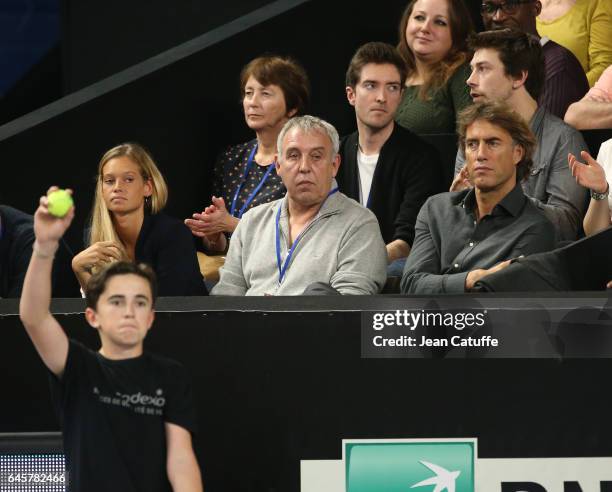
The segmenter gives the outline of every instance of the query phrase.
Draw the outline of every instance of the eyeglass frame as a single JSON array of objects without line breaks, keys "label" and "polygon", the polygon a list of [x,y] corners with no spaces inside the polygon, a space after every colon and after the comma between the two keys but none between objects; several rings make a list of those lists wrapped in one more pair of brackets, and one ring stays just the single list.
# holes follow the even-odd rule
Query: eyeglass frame
[{"label": "eyeglass frame", "polygon": [[[536,0],[508,0],[510,1],[505,1],[498,4],[488,1],[481,4],[480,11],[482,15],[486,15],[492,17],[500,10],[506,15],[510,15],[516,13],[518,7],[521,5],[533,3]],[[495,9],[489,12],[487,9],[490,6],[495,6]],[[511,11],[507,10],[509,3],[510,5]]]}]

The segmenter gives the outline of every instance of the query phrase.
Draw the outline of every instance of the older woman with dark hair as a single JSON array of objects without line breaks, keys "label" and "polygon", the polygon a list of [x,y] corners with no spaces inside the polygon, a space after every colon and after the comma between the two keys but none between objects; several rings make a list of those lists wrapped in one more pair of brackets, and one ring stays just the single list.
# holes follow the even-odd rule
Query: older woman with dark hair
[{"label": "older woman with dark hair", "polygon": [[274,168],[274,159],[278,134],[283,126],[291,117],[303,114],[309,101],[309,82],[305,70],[292,59],[275,56],[262,56],[253,60],[243,68],[240,78],[243,107],[246,124],[256,133],[256,138],[248,142],[231,147],[222,153],[215,166],[212,201],[202,212],[184,221],[194,235],[202,238],[206,250],[210,252],[223,252],[227,247],[227,235],[233,232],[244,212],[257,205],[275,200],[284,196],[285,189]]},{"label": "older woman with dark hair", "polygon": [[404,94],[396,115],[396,121],[406,128],[419,134],[454,133],[456,124],[456,114],[472,102],[466,81],[470,74],[467,37],[473,30],[472,20],[463,0],[413,0],[408,3],[400,22],[398,50],[407,64],[408,72]]}]

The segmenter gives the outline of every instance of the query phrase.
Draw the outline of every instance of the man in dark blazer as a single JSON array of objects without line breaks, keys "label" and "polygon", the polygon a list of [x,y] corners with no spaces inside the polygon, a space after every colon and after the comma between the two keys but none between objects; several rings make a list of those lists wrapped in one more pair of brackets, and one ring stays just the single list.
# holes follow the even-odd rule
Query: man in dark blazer
[{"label": "man in dark blazer", "polygon": [[24,279],[32,251],[32,245],[34,241],[33,220],[31,216],[8,206],[0,205],[0,298],[13,298],[20,297]]},{"label": "man in dark blazer", "polygon": [[[25,276],[32,252],[32,246],[35,238],[33,226],[33,216],[9,206],[0,204],[0,298],[20,298]],[[53,297],[80,297],[78,286],[69,264],[73,256],[65,242],[61,241],[54,263],[52,275]]]},{"label": "man in dark blazer", "polygon": [[414,225],[420,208],[429,196],[440,190],[441,178],[441,169],[436,151],[431,146],[409,131],[394,123],[394,116],[402,97],[406,76],[406,69],[403,61],[393,46],[384,43],[372,42],[360,47],[352,58],[346,74],[346,92],[349,103],[355,107],[357,131],[343,138],[340,147],[341,163],[337,177],[340,191],[373,211],[377,218],[386,245],[389,267],[388,276],[400,276],[414,238]]}]

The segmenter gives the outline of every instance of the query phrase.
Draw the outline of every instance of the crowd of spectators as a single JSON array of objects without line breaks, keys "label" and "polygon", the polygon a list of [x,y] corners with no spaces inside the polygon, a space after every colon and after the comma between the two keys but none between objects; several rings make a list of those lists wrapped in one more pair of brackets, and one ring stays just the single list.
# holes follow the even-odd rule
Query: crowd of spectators
[{"label": "crowd of spectators", "polygon": [[[612,142],[604,143],[594,160],[579,130],[612,127],[612,14],[609,1],[484,0],[480,9],[485,31],[475,34],[469,10],[462,0],[411,0],[399,20],[397,47],[374,41],[361,46],[347,65],[345,88],[348,103],[355,109],[356,131],[341,138],[331,124],[306,114],[310,98],[308,74],[295,59],[270,55],[258,57],[245,66],[239,76],[244,119],[256,138],[221,151],[214,167],[212,197],[202,197],[202,209],[182,222],[163,213],[168,188],[151,155],[137,143],[126,143],[109,150],[99,162],[95,195],[82,250],[72,257],[72,270],[84,293],[91,276],[117,260],[150,264],[158,276],[160,296],[213,295],[271,295],[311,293],[376,294],[400,278],[403,292],[468,291],[474,287],[474,269],[478,278],[520,256],[551,249],[597,232],[610,225],[609,175],[612,171]],[[3,205],[0,209],[0,297],[18,297],[34,241],[32,217]],[[459,134],[456,163],[448,162],[422,135]],[[442,175],[454,165],[455,178],[449,191],[443,191]],[[524,122],[535,145],[516,141]],[[514,174],[502,172],[505,161],[513,162]],[[423,274],[441,276],[437,281],[422,281]],[[452,209],[458,206],[465,210],[465,217]],[[53,275],[65,275],[59,265]]]},{"label": "crowd of spectators", "polygon": [[[33,217],[7,206],[0,206],[0,297],[20,297],[20,319],[50,374],[55,403],[61,417],[71,490],[114,490],[119,483],[133,490],[202,492],[202,478],[191,440],[196,420],[188,374],[181,364],[143,351],[143,341],[153,323],[156,296],[207,296],[206,280],[213,295],[374,295],[395,282],[404,294],[464,293],[497,284],[521,291],[516,268],[525,257],[546,268],[547,279],[564,269],[555,248],[602,231],[611,225],[612,139],[602,144],[596,161],[578,129],[612,127],[611,6],[608,0],[484,0],[481,10],[485,31],[474,34],[469,12],[462,0],[411,0],[400,18],[398,48],[377,41],[358,47],[346,70],[345,93],[355,112],[356,130],[342,139],[332,124],[306,113],[310,96],[308,75],[294,59],[265,55],[248,63],[240,75],[244,117],[255,138],[221,152],[214,169],[212,197],[202,197],[203,210],[182,221],[163,213],[169,189],[151,155],[139,144],[126,143],[108,150],[99,161],[93,206],[82,250],[72,257],[70,277],[77,279],[85,296],[87,322],[99,332],[101,347],[96,353],[70,338],[49,309],[56,278],[66,274],[63,236],[74,218],[74,207],[61,217],[52,214],[49,195],[43,195]],[[419,135],[457,132],[458,148],[455,162],[447,162]],[[454,164],[456,174],[449,191],[442,191],[444,168]],[[130,407],[135,398],[142,406]]]}]

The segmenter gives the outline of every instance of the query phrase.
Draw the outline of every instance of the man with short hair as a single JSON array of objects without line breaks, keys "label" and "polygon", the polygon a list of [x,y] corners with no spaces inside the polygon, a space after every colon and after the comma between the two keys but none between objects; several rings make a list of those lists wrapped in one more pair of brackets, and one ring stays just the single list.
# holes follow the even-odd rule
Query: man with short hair
[{"label": "man with short hair", "polygon": [[288,120],[278,136],[276,169],[287,190],[286,196],[282,199],[256,207],[245,213],[232,237],[225,264],[220,271],[220,282],[213,288],[212,295],[300,295],[313,284],[324,284],[339,294],[377,294],[386,281],[386,251],[374,214],[339,192],[334,178],[340,165],[340,158],[338,154],[339,138],[334,127],[321,119],[310,116],[302,116]]},{"label": "man with short hair", "polygon": [[441,170],[436,152],[429,144],[394,122],[395,114],[401,100],[406,78],[405,63],[394,47],[386,43],[370,42],[360,47],[351,60],[346,75],[346,92],[349,103],[355,108],[357,131],[343,138],[340,144],[341,165],[337,177],[340,190],[375,213],[386,247],[389,266],[388,273],[392,276],[400,276],[414,238],[414,224],[418,213],[426,198],[439,190],[441,179]]},{"label": "man with short hair", "polygon": [[[0,204],[0,298],[20,298],[26,273],[32,252],[32,246],[35,239],[32,216],[10,206]],[[54,297],[75,297],[79,296],[78,286],[70,265],[72,254],[65,242],[61,241],[53,266],[52,279]]]},{"label": "man with short hair", "polygon": [[421,210],[417,219],[414,245],[406,263],[401,285],[403,293],[414,294],[457,293],[470,291],[478,280],[507,266],[513,258],[550,250],[554,247],[554,227],[523,193],[520,183],[530,172],[535,144],[534,137],[523,119],[506,105],[498,103],[483,103],[466,108],[459,116],[458,127],[460,145],[467,159],[466,169],[475,187],[461,191],[440,194],[429,198]]},{"label": "man with short hair", "polygon": [[173,491],[202,492],[202,486],[199,468],[192,447],[190,431],[195,428],[196,420],[189,381],[185,368],[176,362],[143,351],[143,341],[154,320],[155,278],[151,268],[126,262],[114,263],[90,279],[86,291],[87,306],[85,316],[88,322],[100,335],[101,347],[98,353],[67,337],[63,329],[49,310],[51,290],[51,270],[59,242],[74,217],[74,208],[63,218],[53,217],[48,210],[47,197],[42,197],[34,218],[34,229],[36,236],[20,303],[20,317],[39,355],[52,374],[51,382],[55,404],[61,417],[67,468],[68,491],[107,492],[111,490],[160,492]]},{"label": "man with short hair", "polygon": [[581,99],[589,89],[588,79],[580,63],[573,53],[564,47],[546,37],[540,37],[536,27],[536,19],[542,9],[542,3],[537,0],[485,0],[481,7],[481,14],[484,26],[486,30],[510,28],[517,29],[534,36],[541,42],[544,59],[544,78],[541,95],[538,100],[538,104],[559,118],[563,118],[570,104]]},{"label": "man with short hair", "polygon": [[[579,233],[587,201],[586,192],[574,180],[567,165],[567,154],[577,155],[587,147],[581,134],[537,104],[543,81],[542,49],[537,39],[528,34],[508,29],[478,33],[470,38],[470,46],[475,51],[471,63],[472,73],[467,82],[471,89],[470,93],[475,103],[487,101],[503,101],[527,121],[537,141],[531,173],[523,184],[523,190],[538,208],[543,211],[555,227],[558,240],[575,240]],[[468,184],[464,179],[465,173],[459,173],[464,164],[464,158],[460,150],[457,155],[455,170],[457,175],[451,189],[455,191]]]},{"label": "man with short hair", "polygon": [[612,129],[612,65],[607,67],[593,87],[589,91],[581,100],[570,105],[564,117],[565,122],[580,130],[589,129]]}]

